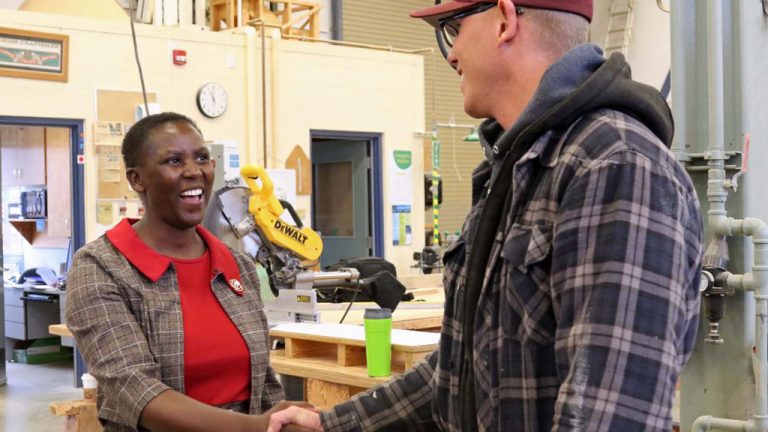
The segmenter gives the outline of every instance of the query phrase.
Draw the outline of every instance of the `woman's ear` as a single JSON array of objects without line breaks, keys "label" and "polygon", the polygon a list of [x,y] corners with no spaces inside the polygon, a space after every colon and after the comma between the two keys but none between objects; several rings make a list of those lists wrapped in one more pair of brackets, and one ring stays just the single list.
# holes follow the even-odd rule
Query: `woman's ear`
[{"label": "woman's ear", "polygon": [[519,23],[515,5],[512,0],[498,0],[498,11],[499,9],[498,19],[496,26],[497,39],[500,44],[507,43],[513,39],[517,32]]},{"label": "woman's ear", "polygon": [[126,172],[126,176],[132,189],[138,193],[143,193],[145,190],[140,174],[136,168],[127,168]]}]

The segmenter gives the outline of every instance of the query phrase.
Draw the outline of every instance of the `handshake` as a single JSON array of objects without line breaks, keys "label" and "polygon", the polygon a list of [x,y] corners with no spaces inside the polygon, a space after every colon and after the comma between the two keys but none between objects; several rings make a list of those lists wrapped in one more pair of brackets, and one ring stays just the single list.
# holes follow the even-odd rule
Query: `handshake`
[{"label": "handshake", "polygon": [[323,431],[320,420],[319,413],[320,411],[307,402],[298,402],[282,401],[273,407],[262,415],[268,421],[267,432],[312,432]]}]

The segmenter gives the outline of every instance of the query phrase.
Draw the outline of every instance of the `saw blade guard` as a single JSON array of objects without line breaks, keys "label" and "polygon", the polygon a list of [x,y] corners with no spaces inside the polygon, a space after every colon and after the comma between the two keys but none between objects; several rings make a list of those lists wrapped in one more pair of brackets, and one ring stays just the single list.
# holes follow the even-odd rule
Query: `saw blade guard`
[{"label": "saw blade guard", "polygon": [[[267,239],[275,245],[293,251],[300,259],[316,261],[322,253],[322,240],[319,234],[307,226],[301,226],[301,221],[295,220],[300,226],[295,226],[279,218],[286,209],[274,194],[274,185],[263,167],[254,165],[247,165],[241,168],[241,174],[251,192],[248,205],[248,210],[253,216],[256,224]],[[292,215],[296,220],[295,212],[291,211]]]}]

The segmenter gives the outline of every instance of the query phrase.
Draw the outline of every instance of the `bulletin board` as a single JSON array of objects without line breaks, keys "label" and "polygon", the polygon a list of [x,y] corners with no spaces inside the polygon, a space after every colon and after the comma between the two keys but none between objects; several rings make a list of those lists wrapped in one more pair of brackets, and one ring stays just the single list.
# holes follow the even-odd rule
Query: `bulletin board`
[{"label": "bulletin board", "polygon": [[[137,106],[143,103],[143,97],[141,92],[120,91],[112,90],[97,90],[97,119],[100,121],[118,121],[127,123],[131,123],[135,122],[135,111]],[[156,102],[156,94],[152,93],[147,93],[148,104]]]},{"label": "bulletin board", "polygon": [[[97,90],[97,120],[93,125],[94,161],[97,165],[97,231],[104,232],[125,217],[137,218],[143,216],[143,208],[137,194],[131,189],[126,177],[121,147],[125,134],[135,121],[136,106],[143,104],[142,92],[134,92],[110,90]],[[156,95],[148,92],[147,97],[149,103],[156,102]]]},{"label": "bulletin board", "polygon": [[122,140],[130,124],[122,122],[115,122],[99,121],[94,123],[94,144],[95,154],[98,166],[98,199],[138,199],[137,195],[130,187],[125,174],[125,167],[122,159],[121,146]]}]

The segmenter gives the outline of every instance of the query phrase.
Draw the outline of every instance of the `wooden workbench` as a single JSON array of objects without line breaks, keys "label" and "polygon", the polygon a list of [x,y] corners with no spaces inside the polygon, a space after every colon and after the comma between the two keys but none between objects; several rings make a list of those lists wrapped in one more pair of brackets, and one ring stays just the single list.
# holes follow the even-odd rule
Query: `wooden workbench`
[{"label": "wooden workbench", "polygon": [[[282,375],[301,378],[303,382],[304,398],[309,402],[319,408],[326,409],[349,399],[352,395],[378,384],[388,381],[391,377],[369,377],[366,366],[364,333],[361,326],[348,325],[304,324],[291,324],[278,326],[270,330],[270,336],[285,339],[285,350],[271,351],[271,365],[276,372]],[[392,339],[392,372],[394,376],[410,368],[416,362],[436,349],[439,338],[437,334],[404,330],[393,330]]]},{"label": "wooden workbench", "polygon": [[[390,378],[369,378],[364,362],[365,355],[364,344],[351,345],[343,353],[351,358],[356,355],[359,363],[340,367],[335,361],[337,355],[326,350],[325,357],[286,355],[285,351],[272,351],[271,360],[278,373],[301,378],[304,382],[304,393],[307,398],[312,398],[317,406],[330,407],[358,392]],[[444,296],[441,273],[428,275],[405,275],[398,278],[415,297],[417,301],[401,303],[393,313],[393,329],[439,331],[441,326],[444,308]],[[408,354],[396,351],[394,355],[393,373],[398,373],[408,368],[417,360],[435,349],[435,347],[424,348],[421,352]],[[338,323],[348,304],[331,304],[323,303],[318,305],[323,323]],[[362,326],[365,307],[378,307],[371,303],[355,303],[343,323]],[[49,325],[49,333],[60,336],[72,336],[71,331],[63,324]],[[344,342],[334,341],[326,341],[333,345],[335,350],[340,346],[346,346]],[[84,369],[76,374],[77,380]]]},{"label": "wooden workbench", "polygon": [[[406,287],[406,292],[414,295],[415,300],[410,302],[401,302],[393,313],[393,329],[419,330],[439,332],[441,327],[445,298],[442,283],[442,274],[425,274],[404,275],[398,276],[398,280]],[[321,315],[321,323],[339,323],[343,315],[348,303],[335,304],[321,303],[317,305]],[[360,302],[354,304],[344,320],[344,324],[350,324],[363,325],[364,308],[377,307],[373,302]]]}]

